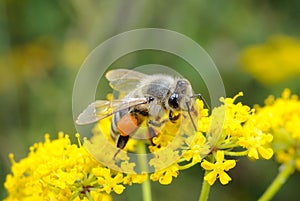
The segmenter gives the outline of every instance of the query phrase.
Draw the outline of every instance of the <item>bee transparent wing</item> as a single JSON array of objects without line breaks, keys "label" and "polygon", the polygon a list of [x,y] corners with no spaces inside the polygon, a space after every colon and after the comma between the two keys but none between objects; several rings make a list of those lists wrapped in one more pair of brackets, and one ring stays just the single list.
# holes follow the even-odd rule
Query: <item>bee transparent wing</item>
[{"label": "bee transparent wing", "polygon": [[[88,106],[82,113],[81,112],[77,118],[76,123],[76,124],[81,125],[83,125],[95,122],[101,119],[96,115],[96,105],[98,101],[96,101],[94,102],[89,105]],[[102,103],[105,104],[107,103]],[[100,102],[102,102],[101,100]]]},{"label": "bee transparent wing", "polygon": [[110,86],[115,90],[122,92],[129,92],[136,88],[140,81],[148,76],[148,75],[136,71],[124,69],[115,69],[117,70],[112,70],[108,72],[107,71],[106,77],[109,82],[110,82]]},{"label": "bee transparent wing", "polygon": [[76,121],[76,124],[81,125],[90,124],[112,115],[120,111],[139,105],[148,103],[148,100],[145,98],[128,98],[126,99],[119,99],[110,101],[104,100],[98,100],[90,104],[78,117]]}]

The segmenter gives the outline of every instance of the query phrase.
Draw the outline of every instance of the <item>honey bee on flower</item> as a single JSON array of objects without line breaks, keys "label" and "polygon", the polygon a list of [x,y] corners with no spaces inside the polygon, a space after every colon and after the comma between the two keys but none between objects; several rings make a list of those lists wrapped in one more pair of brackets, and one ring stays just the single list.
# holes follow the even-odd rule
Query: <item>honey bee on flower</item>
[{"label": "honey bee on flower", "polygon": [[106,75],[111,87],[115,90],[126,94],[124,98],[109,101],[105,100],[98,100],[90,104],[77,118],[76,123],[82,125],[95,122],[113,115],[112,119],[110,133],[112,138],[116,140],[116,145],[119,150],[125,148],[129,138],[135,136],[136,132],[142,125],[146,124],[146,136],[152,145],[155,145],[153,138],[160,135],[161,129],[168,121],[176,125],[184,118],[190,121],[194,130],[197,131],[196,119],[198,112],[195,107],[195,98],[201,99],[207,107],[206,102],[200,94],[194,95],[191,84],[187,79],[181,78],[175,78],[171,76],[161,74],[147,75],[136,71],[123,69],[109,71]]}]

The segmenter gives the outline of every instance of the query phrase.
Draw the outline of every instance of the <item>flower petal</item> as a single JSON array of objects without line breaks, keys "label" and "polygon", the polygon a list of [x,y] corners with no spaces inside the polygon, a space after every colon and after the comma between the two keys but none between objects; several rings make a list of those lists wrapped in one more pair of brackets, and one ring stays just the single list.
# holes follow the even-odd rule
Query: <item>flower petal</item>
[{"label": "flower petal", "polygon": [[220,182],[224,185],[228,183],[228,182],[232,180],[229,175],[225,172],[220,172],[219,175]]},{"label": "flower petal", "polygon": [[236,165],[236,161],[234,160],[226,160],[224,163],[224,170],[228,171],[230,169],[234,168]]},{"label": "flower petal", "polygon": [[213,170],[215,168],[215,164],[211,163],[206,160],[205,160],[201,163],[201,167],[202,167],[207,170]]},{"label": "flower petal", "polygon": [[211,172],[207,174],[204,178],[204,180],[205,180],[210,184],[208,185],[213,185],[217,178],[217,173],[215,171],[211,171]]},{"label": "flower petal", "polygon": [[217,162],[221,162],[220,163],[224,161],[224,151],[217,151],[216,158]]},{"label": "flower petal", "polygon": [[270,159],[273,155],[273,150],[270,148],[258,147],[258,151],[261,156],[265,159]]}]

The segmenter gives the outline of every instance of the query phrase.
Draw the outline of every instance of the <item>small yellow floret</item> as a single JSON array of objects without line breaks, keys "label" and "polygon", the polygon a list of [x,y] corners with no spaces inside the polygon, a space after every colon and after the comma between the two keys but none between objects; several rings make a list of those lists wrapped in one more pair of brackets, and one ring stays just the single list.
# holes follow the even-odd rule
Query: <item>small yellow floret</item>
[{"label": "small yellow floret", "polygon": [[234,168],[236,164],[235,160],[225,160],[224,162],[224,152],[222,151],[217,151],[216,158],[216,162],[214,163],[209,162],[206,160],[205,160],[201,163],[201,167],[202,167],[206,170],[211,171],[203,178],[211,185],[213,185],[218,178],[223,185],[227,184],[231,179],[227,173],[224,171],[228,171],[230,169]]}]

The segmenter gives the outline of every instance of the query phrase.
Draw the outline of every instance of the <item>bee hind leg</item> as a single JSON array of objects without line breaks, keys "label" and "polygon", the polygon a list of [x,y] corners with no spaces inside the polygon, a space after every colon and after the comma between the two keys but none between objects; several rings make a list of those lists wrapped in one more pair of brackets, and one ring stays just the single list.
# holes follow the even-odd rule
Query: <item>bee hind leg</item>
[{"label": "bee hind leg", "polygon": [[116,157],[120,152],[126,145],[129,139],[129,135],[125,136],[120,135],[118,138],[117,143],[117,148],[119,148],[117,152],[114,154],[113,159],[114,161],[116,158]]},{"label": "bee hind leg", "polygon": [[125,136],[120,135],[118,138],[117,143],[117,148],[123,149],[126,145],[129,139],[129,135]]}]

